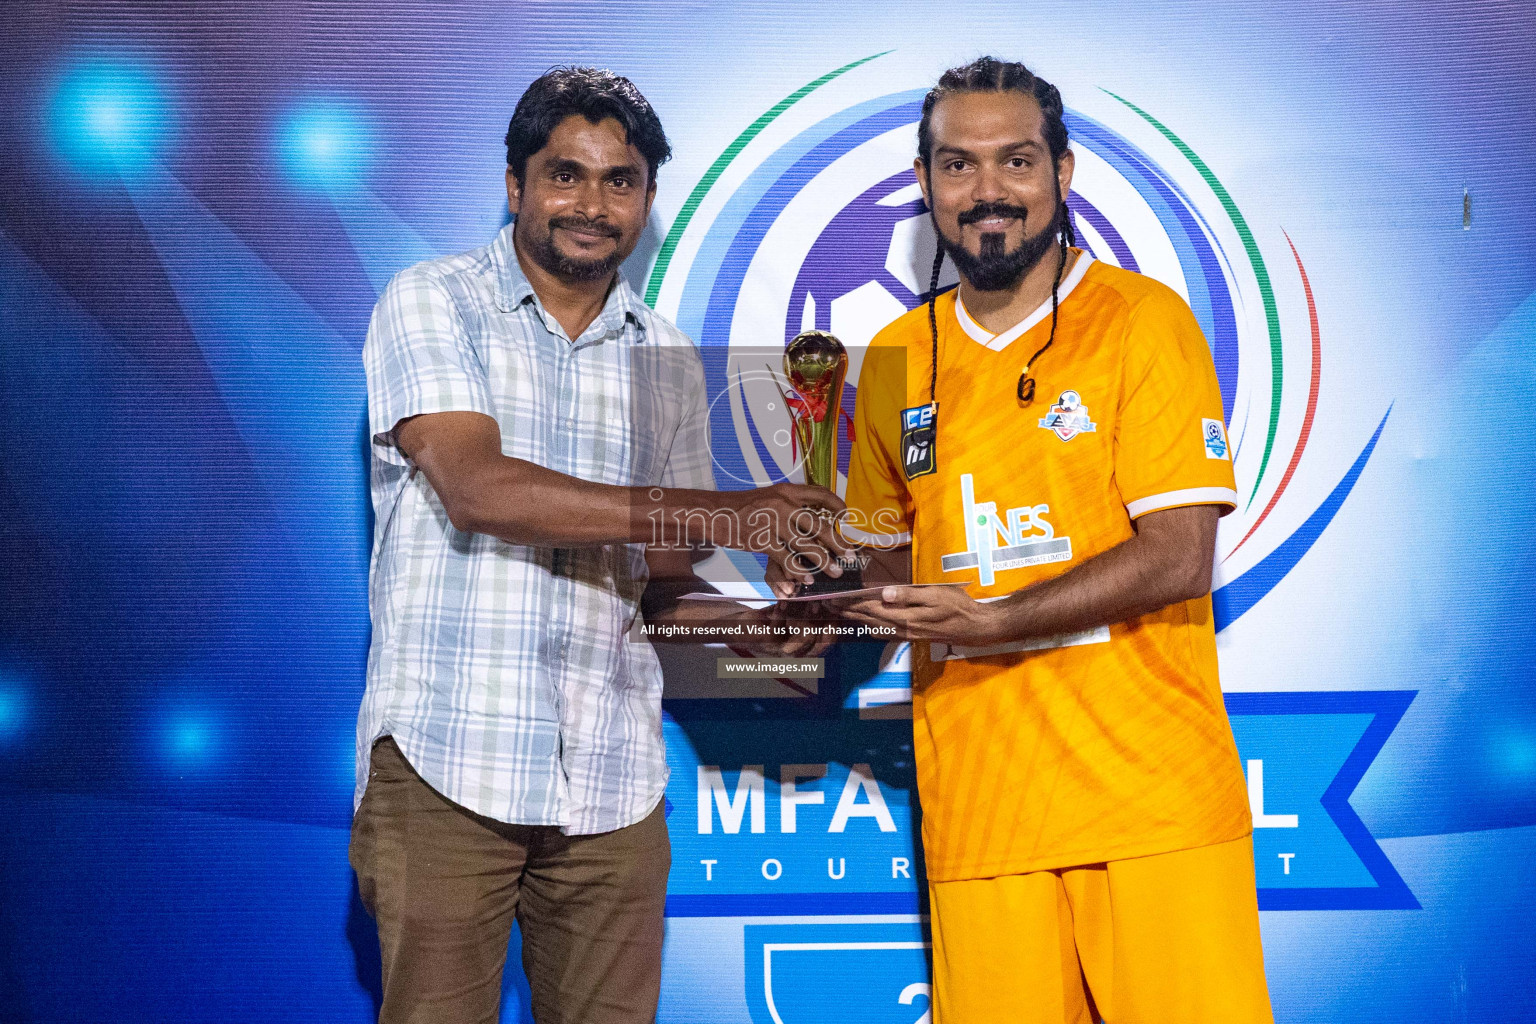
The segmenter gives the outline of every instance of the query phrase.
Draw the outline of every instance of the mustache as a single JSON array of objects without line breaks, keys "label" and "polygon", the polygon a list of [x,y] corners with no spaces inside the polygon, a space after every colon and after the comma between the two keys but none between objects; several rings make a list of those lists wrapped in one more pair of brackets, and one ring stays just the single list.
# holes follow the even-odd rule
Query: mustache
[{"label": "mustache", "polygon": [[1000,202],[983,202],[958,215],[958,224],[962,227],[992,217],[1012,218],[1027,223],[1028,210],[1023,207]]},{"label": "mustache", "polygon": [[602,220],[595,221],[582,217],[570,215],[551,218],[549,224],[551,228],[561,228],[586,231],[600,234],[615,238],[620,237],[621,231],[616,227]]}]

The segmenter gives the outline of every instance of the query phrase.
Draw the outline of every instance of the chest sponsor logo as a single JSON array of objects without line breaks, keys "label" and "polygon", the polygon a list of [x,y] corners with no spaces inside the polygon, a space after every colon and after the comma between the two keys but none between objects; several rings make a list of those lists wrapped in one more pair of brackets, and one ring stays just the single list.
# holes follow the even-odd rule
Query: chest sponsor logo
[{"label": "chest sponsor logo", "polygon": [[1202,438],[1208,459],[1229,460],[1229,450],[1224,425],[1219,419],[1202,419]]},{"label": "chest sponsor logo", "polygon": [[1057,401],[1039,422],[1039,428],[1052,430],[1063,441],[1069,441],[1079,434],[1095,432],[1097,425],[1091,421],[1088,408],[1082,404],[1080,396],[1076,391],[1067,390],[1062,392]]},{"label": "chest sponsor logo", "polygon": [[901,410],[901,442],[900,447],[905,475],[909,480],[934,473],[936,469],[936,409],[930,404]]},{"label": "chest sponsor logo", "polygon": [[959,479],[967,546],[965,551],[942,555],[941,570],[947,573],[977,568],[981,586],[993,584],[996,571],[1072,560],[1070,537],[1057,537],[1052,526],[1045,518],[1050,510],[1047,504],[1025,505],[1008,509],[1005,515],[999,515],[995,501],[979,502],[975,500],[972,474],[962,474]]}]

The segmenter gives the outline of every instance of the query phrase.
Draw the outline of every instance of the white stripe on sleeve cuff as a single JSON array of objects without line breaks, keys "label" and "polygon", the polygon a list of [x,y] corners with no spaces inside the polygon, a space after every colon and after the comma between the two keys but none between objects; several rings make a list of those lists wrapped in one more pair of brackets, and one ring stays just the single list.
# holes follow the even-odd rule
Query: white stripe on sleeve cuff
[{"label": "white stripe on sleeve cuff", "polygon": [[1235,508],[1239,497],[1234,489],[1220,487],[1202,487],[1166,492],[1138,499],[1127,503],[1126,508],[1130,517],[1134,519],[1150,512],[1176,507],[1204,504],[1229,505]]}]

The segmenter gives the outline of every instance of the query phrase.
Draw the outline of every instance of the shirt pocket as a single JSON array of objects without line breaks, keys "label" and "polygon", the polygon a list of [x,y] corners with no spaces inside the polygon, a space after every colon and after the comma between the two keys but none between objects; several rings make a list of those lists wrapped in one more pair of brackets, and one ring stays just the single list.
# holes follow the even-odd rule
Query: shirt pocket
[{"label": "shirt pocket", "polygon": [[551,425],[549,421],[554,414],[552,396],[546,395],[541,377],[524,340],[515,331],[493,333],[486,343],[487,373],[493,385],[492,396],[500,429],[502,453],[509,457],[521,459],[548,467],[548,438]]},{"label": "shirt pocket", "polygon": [[589,478],[624,486],[651,486],[660,482],[666,463],[666,453],[680,416],[679,402],[670,397],[666,383],[651,373],[651,353],[642,348],[630,348],[617,358],[596,359],[582,367],[578,428],[576,434],[578,462],[591,472]]},{"label": "shirt pocket", "polygon": [[630,370],[631,384],[628,389],[627,421],[629,434],[631,484],[639,486],[653,486],[661,483],[665,475],[671,449],[689,404],[697,399],[685,391],[686,375],[683,371],[683,356],[673,349],[659,348],[636,351]]}]

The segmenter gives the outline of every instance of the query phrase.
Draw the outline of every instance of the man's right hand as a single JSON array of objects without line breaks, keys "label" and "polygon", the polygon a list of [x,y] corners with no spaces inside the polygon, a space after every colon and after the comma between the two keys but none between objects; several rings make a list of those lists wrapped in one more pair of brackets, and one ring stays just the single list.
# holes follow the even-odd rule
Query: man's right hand
[{"label": "man's right hand", "polygon": [[734,492],[740,532],[735,545],[747,550],[766,553],[771,561],[769,577],[799,583],[810,583],[814,572],[823,571],[833,577],[841,575],[837,560],[851,553],[854,547],[837,530],[838,517],[845,509],[844,503],[831,491],[819,486],[782,482],[750,491]]}]

